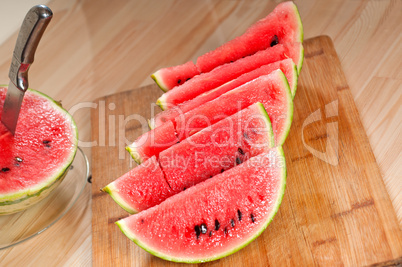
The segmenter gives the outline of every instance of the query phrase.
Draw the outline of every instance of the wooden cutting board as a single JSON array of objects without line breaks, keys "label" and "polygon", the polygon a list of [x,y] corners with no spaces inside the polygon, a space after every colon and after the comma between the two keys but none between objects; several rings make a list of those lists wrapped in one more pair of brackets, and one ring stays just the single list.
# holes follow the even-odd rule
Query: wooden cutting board
[{"label": "wooden cutting board", "polygon": [[[284,147],[288,169],[287,187],[279,212],[263,234],[241,251],[225,258],[208,264],[208,266],[256,266],[283,265],[292,266],[333,265],[360,266],[376,264],[382,266],[402,264],[402,233],[358,113],[331,39],[325,35],[304,41],[305,58],[294,103],[294,120]],[[124,141],[130,142],[147,130],[146,122],[158,108],[153,104],[162,93],[155,84],[129,91],[96,99],[97,108],[92,110],[92,140],[97,142],[92,149],[93,199],[92,205],[93,259],[94,266],[173,266],[177,264],[159,259],[141,249],[123,235],[114,222],[129,215],[114,202],[110,196],[98,190],[135,166],[125,149]]]}]

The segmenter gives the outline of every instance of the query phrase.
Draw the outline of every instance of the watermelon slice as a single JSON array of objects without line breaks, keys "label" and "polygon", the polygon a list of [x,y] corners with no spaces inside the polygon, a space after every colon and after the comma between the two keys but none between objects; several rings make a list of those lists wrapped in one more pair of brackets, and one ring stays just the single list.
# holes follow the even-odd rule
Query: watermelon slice
[{"label": "watermelon slice", "polygon": [[277,69],[281,69],[284,73],[289,83],[293,99],[296,92],[298,77],[296,66],[291,59],[287,59],[266,65],[244,74],[237,78],[219,87],[202,94],[191,100],[184,102],[173,108],[163,111],[150,120],[150,127],[153,128],[158,127],[168,121],[175,121],[175,118],[189,111],[198,107],[207,102],[212,100],[229,91],[260,76],[268,74]]},{"label": "watermelon slice", "polygon": [[[201,56],[197,59],[196,68],[202,73],[206,73],[219,66],[253,54],[261,50],[280,44],[298,42],[303,42],[303,29],[299,13],[296,6],[293,2],[285,2],[278,5],[268,16],[252,25],[244,34]],[[178,76],[185,66],[176,72],[172,71],[168,72],[163,69],[157,72],[159,75],[154,78],[158,84],[166,84]],[[177,81],[172,87],[163,87],[166,91],[166,88],[169,90],[180,84]],[[183,84],[183,80],[180,78],[181,84]]]},{"label": "watermelon slice", "polygon": [[174,194],[167,183],[165,177],[155,156],[153,156],[142,164],[131,170],[125,174],[102,189],[102,191],[106,192],[125,210],[130,213],[135,213],[147,209],[160,203],[167,198]]},{"label": "watermelon slice", "polygon": [[303,47],[301,43],[293,43],[289,44],[279,45],[258,52],[251,56],[240,59],[232,63],[221,65],[210,72],[195,76],[192,80],[165,93],[157,100],[157,104],[164,110],[172,107],[184,102],[234,79],[241,75],[254,70],[262,66],[289,58],[291,58],[300,70],[303,60]]},{"label": "watermelon slice", "polygon": [[182,84],[194,76],[200,74],[197,68],[193,62],[189,61],[184,64],[176,66],[165,68],[158,71],[151,75],[151,77],[158,85],[165,92],[178,85]]},{"label": "watermelon slice", "polygon": [[179,139],[177,138],[174,126],[172,122],[168,122],[155,128],[152,130],[145,133],[139,137],[130,145],[126,147],[126,149],[137,163],[140,164],[153,156],[158,157],[160,152],[173,145],[179,142]]},{"label": "watermelon slice", "polygon": [[[36,203],[45,197],[60,183],[67,173],[76,153],[78,140],[78,132],[72,117],[60,105],[49,97],[36,91],[29,89],[25,93],[16,130],[14,137],[0,122],[0,214],[8,214],[17,212],[25,209]],[[0,118],[2,113],[7,87],[0,87]]]},{"label": "watermelon slice", "polygon": [[140,165],[105,187],[103,191],[108,192],[119,205],[131,213],[138,212],[158,204],[173,194],[178,193],[191,186],[237,165],[251,157],[265,152],[274,146],[273,132],[269,118],[262,104],[256,103],[249,107],[201,131],[180,143],[175,145],[160,153],[158,162],[155,156]]},{"label": "watermelon slice", "polygon": [[282,145],[288,135],[293,117],[293,101],[289,86],[286,78],[281,70],[276,70],[270,74],[261,76],[226,93],[217,98],[175,118],[176,131],[180,140],[187,137],[208,126],[249,106],[257,101],[263,104],[271,120],[275,138],[276,145]]},{"label": "watermelon slice", "polygon": [[121,220],[116,223],[125,235],[143,249],[156,256],[171,261],[193,263],[212,261],[229,255],[243,248],[262,233],[272,220],[278,210],[282,200],[286,184],[286,167],[285,158],[281,147],[277,147],[265,154],[252,158],[240,165],[171,197],[159,205]]},{"label": "watermelon slice", "polygon": [[160,153],[160,163],[168,184],[174,192],[179,192],[187,188],[199,183],[239,164],[249,158],[267,151],[274,146],[274,139],[271,124],[268,116],[262,104],[256,103],[243,110],[212,125],[200,131],[176,145],[171,147]]}]

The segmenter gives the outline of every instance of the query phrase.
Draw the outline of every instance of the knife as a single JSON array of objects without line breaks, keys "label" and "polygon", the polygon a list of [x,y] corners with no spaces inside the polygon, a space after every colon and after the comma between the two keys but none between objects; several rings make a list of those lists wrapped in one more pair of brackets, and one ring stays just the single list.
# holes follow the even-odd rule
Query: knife
[{"label": "knife", "polygon": [[52,11],[46,6],[42,5],[38,5],[31,8],[26,15],[21,27],[16,43],[13,54],[12,61],[9,72],[9,76],[10,80],[3,108],[1,121],[14,136],[22,102],[25,92],[28,88],[28,71],[31,64],[33,63],[35,51],[44,32],[53,15]]}]

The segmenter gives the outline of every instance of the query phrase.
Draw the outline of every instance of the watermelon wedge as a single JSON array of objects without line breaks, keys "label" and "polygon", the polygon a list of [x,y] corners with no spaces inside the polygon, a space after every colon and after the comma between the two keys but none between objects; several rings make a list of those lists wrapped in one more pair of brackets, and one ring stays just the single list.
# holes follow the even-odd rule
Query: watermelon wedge
[{"label": "watermelon wedge", "polygon": [[115,201],[118,204],[129,213],[136,213],[156,205],[174,194],[167,183],[165,177],[155,156],[154,156],[142,164],[131,170],[102,189],[102,191],[107,192]]},{"label": "watermelon wedge", "polygon": [[[293,2],[285,2],[280,4],[265,18],[260,20],[248,28],[244,34],[201,56],[197,59],[196,66],[200,73],[206,73],[219,66],[251,55],[261,50],[280,44],[298,42],[303,42],[303,29],[299,13],[296,6]],[[162,84],[166,85],[180,75],[184,67],[175,66],[181,69],[176,72],[163,69],[157,72],[157,77],[154,73],[153,77],[156,81],[158,85]],[[180,84],[183,84],[183,79],[180,78],[180,82],[172,83],[172,87],[164,86],[163,90],[169,90]],[[192,78],[187,76],[187,78]]]},{"label": "watermelon wedge", "polygon": [[196,75],[200,74],[200,73],[196,66],[193,62],[189,61],[181,65],[165,68],[158,71],[151,75],[151,77],[158,85],[165,92],[178,85],[182,84],[188,80]]},{"label": "watermelon wedge", "polygon": [[182,103],[175,107],[166,110],[158,114],[150,120],[150,127],[153,128],[158,127],[166,122],[170,121],[175,122],[175,118],[187,112],[200,106],[205,103],[214,99],[227,92],[260,76],[268,74],[277,69],[282,70],[287,78],[292,94],[292,98],[294,98],[297,88],[298,75],[296,66],[291,59],[287,59],[266,65],[244,74],[239,77],[216,88],[200,95],[188,101]]},{"label": "watermelon wedge", "polygon": [[172,122],[168,122],[145,133],[139,137],[130,145],[126,147],[126,149],[137,163],[140,164],[155,155],[158,158],[160,152],[173,145],[179,142],[179,140],[176,135],[176,131]]},{"label": "watermelon wedge", "polygon": [[157,104],[164,110],[168,109],[193,98],[203,93],[215,88],[240,76],[241,75],[254,70],[262,66],[289,58],[291,58],[297,66],[298,72],[302,65],[304,55],[302,43],[288,43],[290,44],[279,45],[260,51],[251,56],[240,59],[232,63],[222,65],[207,73],[205,73],[195,76],[192,80],[165,93],[157,100]]},{"label": "watermelon wedge", "polygon": [[133,169],[105,187],[103,191],[108,192],[117,203],[130,213],[138,212],[158,204],[167,198],[228,169],[243,162],[249,158],[265,152],[274,146],[274,140],[272,128],[269,118],[262,104],[256,103],[247,108],[206,128],[189,138],[161,152],[159,156],[159,164],[155,156]]},{"label": "watermelon wedge", "polygon": [[180,116],[175,118],[176,132],[180,141],[188,137],[200,130],[212,124],[245,108],[258,101],[263,104],[271,121],[274,133],[276,145],[282,145],[288,135],[293,117],[293,104],[292,95],[286,78],[281,70],[276,70],[270,74],[261,76],[226,93],[217,98],[206,103]]},{"label": "watermelon wedge", "polygon": [[265,152],[274,146],[274,138],[270,121],[262,103],[255,103],[247,108],[208,127],[200,131],[179,143],[161,152],[159,160],[167,181],[169,185],[174,192],[179,192],[229,169],[252,157]]},{"label": "watermelon wedge", "polygon": [[[0,214],[9,214],[24,210],[47,196],[63,179],[67,173],[76,153],[78,140],[78,132],[73,118],[56,102],[49,97],[37,91],[29,89],[25,93],[14,137],[1,122],[0,125]],[[7,87],[0,87],[0,118],[2,113]]]},{"label": "watermelon wedge", "polygon": [[240,165],[171,197],[159,205],[116,222],[123,233],[140,247],[156,256],[169,261],[193,263],[212,261],[229,255],[243,248],[262,233],[273,219],[278,210],[282,200],[286,184],[286,167],[285,158],[281,147],[277,147],[267,153],[254,157]]}]

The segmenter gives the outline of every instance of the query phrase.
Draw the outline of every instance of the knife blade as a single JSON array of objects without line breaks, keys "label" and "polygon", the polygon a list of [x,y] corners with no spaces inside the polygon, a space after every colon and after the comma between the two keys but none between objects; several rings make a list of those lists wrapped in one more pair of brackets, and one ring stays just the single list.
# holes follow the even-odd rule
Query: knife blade
[{"label": "knife blade", "polygon": [[16,43],[13,54],[12,62],[10,68],[9,75],[10,81],[3,107],[1,121],[14,136],[21,107],[25,92],[28,88],[28,71],[30,66],[34,60],[34,55],[40,40],[53,15],[52,11],[46,6],[42,5],[38,5],[31,8],[26,15],[22,24]]}]

